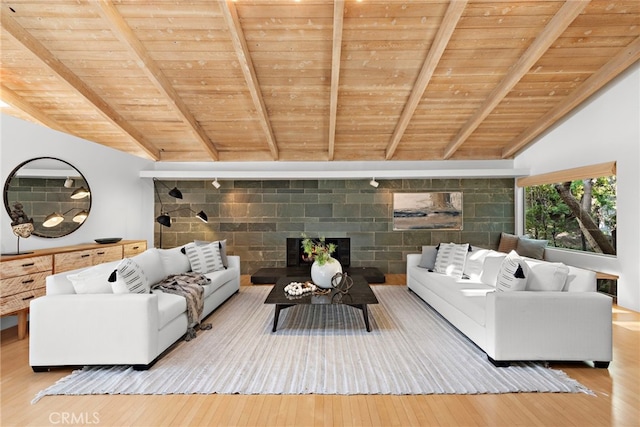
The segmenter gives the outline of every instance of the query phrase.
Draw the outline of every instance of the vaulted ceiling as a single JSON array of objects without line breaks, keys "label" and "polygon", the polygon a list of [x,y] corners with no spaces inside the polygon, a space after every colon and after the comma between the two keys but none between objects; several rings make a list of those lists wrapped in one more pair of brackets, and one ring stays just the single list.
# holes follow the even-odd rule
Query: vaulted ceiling
[{"label": "vaulted ceiling", "polygon": [[640,59],[640,0],[577,1],[514,1],[238,0],[234,1],[48,0],[1,0],[1,99],[9,105],[1,111],[119,150],[158,161],[272,161],[510,159],[536,140],[538,136],[608,82]]}]

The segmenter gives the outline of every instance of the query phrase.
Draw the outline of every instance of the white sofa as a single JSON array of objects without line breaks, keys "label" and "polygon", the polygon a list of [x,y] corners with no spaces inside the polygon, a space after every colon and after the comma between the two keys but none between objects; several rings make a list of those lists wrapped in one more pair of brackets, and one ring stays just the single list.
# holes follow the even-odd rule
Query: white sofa
[{"label": "white sofa", "polygon": [[[597,292],[595,272],[568,266],[568,273],[559,291],[530,290],[503,292],[496,290],[496,277],[506,254],[484,249],[475,249],[467,253],[463,279],[435,272],[419,266],[422,254],[407,254],[406,276],[408,288],[425,301],[487,354],[489,360],[497,366],[508,366],[511,361],[592,361],[596,367],[607,368],[612,358],[612,298]],[[547,262],[525,258],[530,282],[536,271],[551,270]],[[434,247],[423,247],[423,251],[432,249]]]},{"label": "white sofa", "polygon": [[[109,288],[114,286],[106,281],[120,261],[116,261],[85,269],[76,270],[48,276],[46,280],[46,295],[32,301],[30,305],[30,328],[29,339],[30,364],[35,372],[43,371],[55,366],[72,365],[133,365],[137,370],[147,369],[168,349],[187,332],[188,325],[185,297],[154,290],[148,293],[112,293]],[[204,286],[204,306],[201,320],[240,289],[240,257],[228,255],[228,268],[206,273],[211,282]],[[190,270],[189,260],[179,247],[171,249],[150,249],[132,258],[142,267],[152,284],[171,274],[183,273]],[[78,276],[85,280],[78,283]],[[91,287],[91,291],[86,288],[87,282]]]}]

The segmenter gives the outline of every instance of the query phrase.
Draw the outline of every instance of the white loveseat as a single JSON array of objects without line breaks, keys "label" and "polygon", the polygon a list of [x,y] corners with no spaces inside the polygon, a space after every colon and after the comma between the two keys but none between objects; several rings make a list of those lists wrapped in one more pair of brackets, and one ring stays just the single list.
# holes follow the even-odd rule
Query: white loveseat
[{"label": "white loveseat", "polygon": [[[116,283],[108,283],[108,277],[122,261],[116,261],[85,269],[70,271],[49,276],[46,280],[46,295],[32,301],[30,305],[30,329],[29,338],[30,364],[36,372],[63,365],[132,365],[137,369],[147,369],[168,349],[186,333],[188,326],[186,301],[184,297],[155,290],[145,293],[113,293],[123,286],[119,277]],[[190,270],[190,263],[185,253],[179,247],[171,249],[150,249],[132,258],[144,271],[150,284],[156,283],[171,274],[181,274]],[[211,282],[204,286],[204,306],[200,321],[240,289],[240,257],[228,256],[225,260],[228,264],[227,268],[206,273]]]},{"label": "white loveseat", "polygon": [[[595,272],[569,266],[564,266],[565,277],[554,275],[556,264],[525,258],[529,284],[525,290],[505,292],[496,290],[496,280],[506,254],[484,249],[476,249],[467,252],[463,278],[457,278],[420,267],[422,254],[407,254],[407,286],[485,352],[490,360],[497,366],[508,366],[510,361],[592,361],[596,367],[607,368],[612,358],[612,298],[597,292]],[[433,251],[435,247],[423,247],[423,252]],[[543,290],[556,285],[556,291]]]}]

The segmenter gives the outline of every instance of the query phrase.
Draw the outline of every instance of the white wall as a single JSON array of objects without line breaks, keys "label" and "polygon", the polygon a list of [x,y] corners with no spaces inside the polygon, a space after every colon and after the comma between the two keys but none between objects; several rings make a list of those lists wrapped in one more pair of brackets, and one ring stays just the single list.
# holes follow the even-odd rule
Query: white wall
[{"label": "white wall", "polygon": [[[33,236],[20,241],[20,250],[31,250],[93,242],[95,238],[110,237],[121,237],[125,239],[146,239],[150,245],[153,241],[153,193],[152,180],[140,179],[139,174],[140,170],[148,168],[153,162],[123,153],[116,150],[6,115],[0,115],[0,175],[3,187],[9,174],[19,163],[34,157],[47,156],[60,158],[74,165],[86,178],[91,190],[92,204],[90,215],[82,226],[76,231],[65,237],[50,239]],[[3,206],[0,216],[0,240],[2,252],[16,252],[16,238],[11,231],[10,218]]]},{"label": "white wall", "polygon": [[549,258],[596,270],[618,274],[618,305],[640,312],[640,234],[640,62],[636,64],[592,97],[587,102],[515,159],[515,168],[530,168],[530,173],[534,175],[611,161],[617,161],[617,196],[618,226],[617,257],[597,256],[562,250],[549,250]]}]

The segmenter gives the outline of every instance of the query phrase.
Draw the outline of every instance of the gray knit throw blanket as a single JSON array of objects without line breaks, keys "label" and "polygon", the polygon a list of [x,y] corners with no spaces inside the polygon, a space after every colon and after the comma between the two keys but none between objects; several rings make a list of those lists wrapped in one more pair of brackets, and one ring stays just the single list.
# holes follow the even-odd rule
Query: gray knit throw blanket
[{"label": "gray knit throw blanket", "polygon": [[151,287],[153,289],[157,289],[167,293],[183,296],[186,300],[187,306],[188,328],[185,337],[185,341],[189,341],[196,337],[196,331],[199,329],[204,330],[211,329],[212,325],[200,323],[200,318],[203,312],[204,300],[204,290],[202,286],[210,283],[210,279],[203,274],[194,272],[176,275],[172,275]]}]

